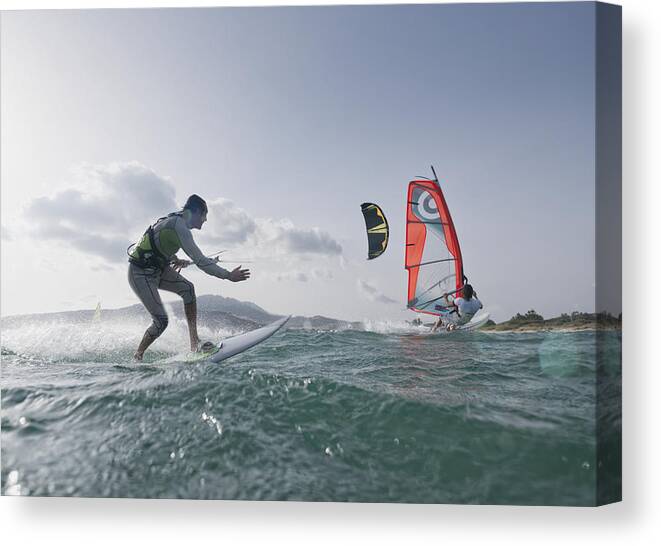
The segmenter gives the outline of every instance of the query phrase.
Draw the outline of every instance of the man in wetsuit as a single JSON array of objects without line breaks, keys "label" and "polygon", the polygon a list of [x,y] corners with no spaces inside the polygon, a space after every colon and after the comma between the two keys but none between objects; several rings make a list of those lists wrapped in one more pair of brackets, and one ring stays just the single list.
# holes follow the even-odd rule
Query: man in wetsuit
[{"label": "man in wetsuit", "polygon": [[443,299],[448,302],[450,306],[454,308],[450,315],[440,316],[430,332],[434,332],[443,325],[450,331],[454,330],[458,326],[466,324],[483,306],[470,284],[465,284],[460,292],[463,297],[457,297],[452,301],[448,300],[448,294],[443,294]]},{"label": "man in wetsuit", "polygon": [[[205,201],[197,195],[191,195],[182,210],[161,218],[148,228],[140,241],[129,254],[128,280],[131,287],[151,315],[153,322],[146,331],[134,355],[135,361],[141,361],[145,351],[164,331],[168,324],[168,318],[158,291],[160,289],[176,293],[182,297],[189,330],[191,350],[198,351],[200,342],[197,330],[197,316],[196,297],[193,284],[178,273],[181,268],[193,264],[209,275],[235,282],[244,281],[250,277],[250,271],[239,266],[231,272],[217,265],[217,259],[207,258],[195,243],[191,234],[191,229],[200,229],[206,220],[208,209]],[[192,261],[178,259],[176,254],[181,248]]]}]

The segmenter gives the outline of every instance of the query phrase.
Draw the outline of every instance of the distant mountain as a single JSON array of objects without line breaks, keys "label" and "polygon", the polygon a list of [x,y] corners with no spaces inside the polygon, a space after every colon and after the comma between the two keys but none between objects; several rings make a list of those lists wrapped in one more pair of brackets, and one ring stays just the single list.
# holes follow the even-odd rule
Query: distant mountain
[{"label": "distant mountain", "polygon": [[232,298],[225,297],[217,295],[202,295],[197,298],[198,311],[208,311],[206,312],[218,311],[232,314],[238,317],[265,324],[276,320],[280,316],[269,313],[254,303],[242,301]]},{"label": "distant mountain", "polygon": [[302,329],[325,330],[345,330],[349,329],[358,330],[364,330],[364,325],[360,322],[352,322],[330,318],[318,315],[312,317],[298,316],[292,317],[287,324],[289,328]]},{"label": "distant mountain", "polygon": [[[269,323],[281,317],[281,315],[271,314],[259,306],[251,302],[242,301],[217,295],[202,295],[197,299],[200,318],[199,322],[203,323],[203,312],[211,316],[215,313],[222,312],[248,321],[252,321],[261,325]],[[362,329],[362,323],[352,322],[317,315],[312,317],[298,316],[293,316],[287,324],[288,328],[331,330]]]},{"label": "distant mountain", "polygon": [[[237,317],[253,321],[262,324],[267,324],[281,317],[281,315],[271,314],[256,304],[216,295],[203,295],[198,298],[198,311],[217,312],[229,313]],[[314,329],[327,330],[362,329],[362,323],[352,322],[317,315],[312,317],[298,316],[293,316],[287,324],[289,328]]]},{"label": "distant mountain", "polygon": [[[248,331],[275,320],[281,316],[271,314],[256,304],[216,295],[202,295],[197,298],[198,308],[198,323],[214,328],[230,328],[235,330]],[[25,323],[63,321],[74,323],[86,324],[92,321],[95,313],[93,309],[3,317],[1,321],[3,328],[19,327]],[[298,329],[329,330],[364,329],[361,322],[351,322],[317,315],[312,317],[293,316],[288,323],[287,327]],[[141,303],[129,306],[117,309],[101,309],[101,320],[140,320],[147,323],[151,317]],[[184,318],[183,302],[178,301],[166,304],[176,318]]]}]

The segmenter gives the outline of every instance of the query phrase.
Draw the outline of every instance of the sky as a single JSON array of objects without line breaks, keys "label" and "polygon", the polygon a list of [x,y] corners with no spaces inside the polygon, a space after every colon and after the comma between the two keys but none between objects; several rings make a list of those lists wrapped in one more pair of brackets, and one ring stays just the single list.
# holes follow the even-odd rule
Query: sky
[{"label": "sky", "polygon": [[[487,309],[498,322],[533,308],[546,317],[573,311],[594,311],[595,255],[595,36],[593,3],[512,4],[97,10],[3,12],[1,20],[1,152],[1,316],[66,310],[121,307],[139,302],[127,283],[126,249],[155,219],[179,208],[193,192],[209,201],[209,220],[194,238],[206,253],[227,250],[222,256],[251,268],[252,278],[239,284],[222,281],[189,267],[184,273],[195,285],[197,294],[218,294],[256,303],[270,312],[328,316],[352,320],[398,320],[415,318],[406,308],[407,273],[404,268],[406,184],[418,175],[430,176],[434,164],[461,242],[465,271]],[[369,262],[361,202],[379,203],[389,220],[391,234],[387,252]]]}]

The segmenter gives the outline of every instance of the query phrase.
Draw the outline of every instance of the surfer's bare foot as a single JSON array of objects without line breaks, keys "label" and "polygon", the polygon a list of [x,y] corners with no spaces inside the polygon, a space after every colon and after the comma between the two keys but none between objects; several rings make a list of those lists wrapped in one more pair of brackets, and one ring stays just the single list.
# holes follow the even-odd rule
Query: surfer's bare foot
[{"label": "surfer's bare foot", "polygon": [[136,352],[133,356],[134,363],[135,362],[142,362],[143,358],[143,353],[140,353]]}]

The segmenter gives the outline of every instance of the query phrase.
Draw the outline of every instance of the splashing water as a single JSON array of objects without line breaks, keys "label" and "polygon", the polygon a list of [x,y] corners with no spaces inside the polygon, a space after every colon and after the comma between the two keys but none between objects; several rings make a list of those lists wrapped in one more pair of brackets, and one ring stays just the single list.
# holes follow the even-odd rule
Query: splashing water
[{"label": "splashing water", "polygon": [[[295,500],[594,505],[596,478],[595,405],[596,333],[530,334],[457,333],[450,336],[423,336],[420,328],[404,323],[368,323],[365,331],[324,331],[285,330],[262,344],[221,364],[181,362],[189,344],[185,321],[175,319],[146,356],[146,364],[132,364],[131,357],[148,323],[137,320],[80,324],[52,320],[2,327],[2,481],[4,494]],[[619,383],[618,356],[605,362],[612,385]],[[200,328],[201,337],[215,340],[238,332]],[[619,333],[608,334],[614,354],[621,350]],[[616,424],[620,414],[615,410],[605,417]]]}]

